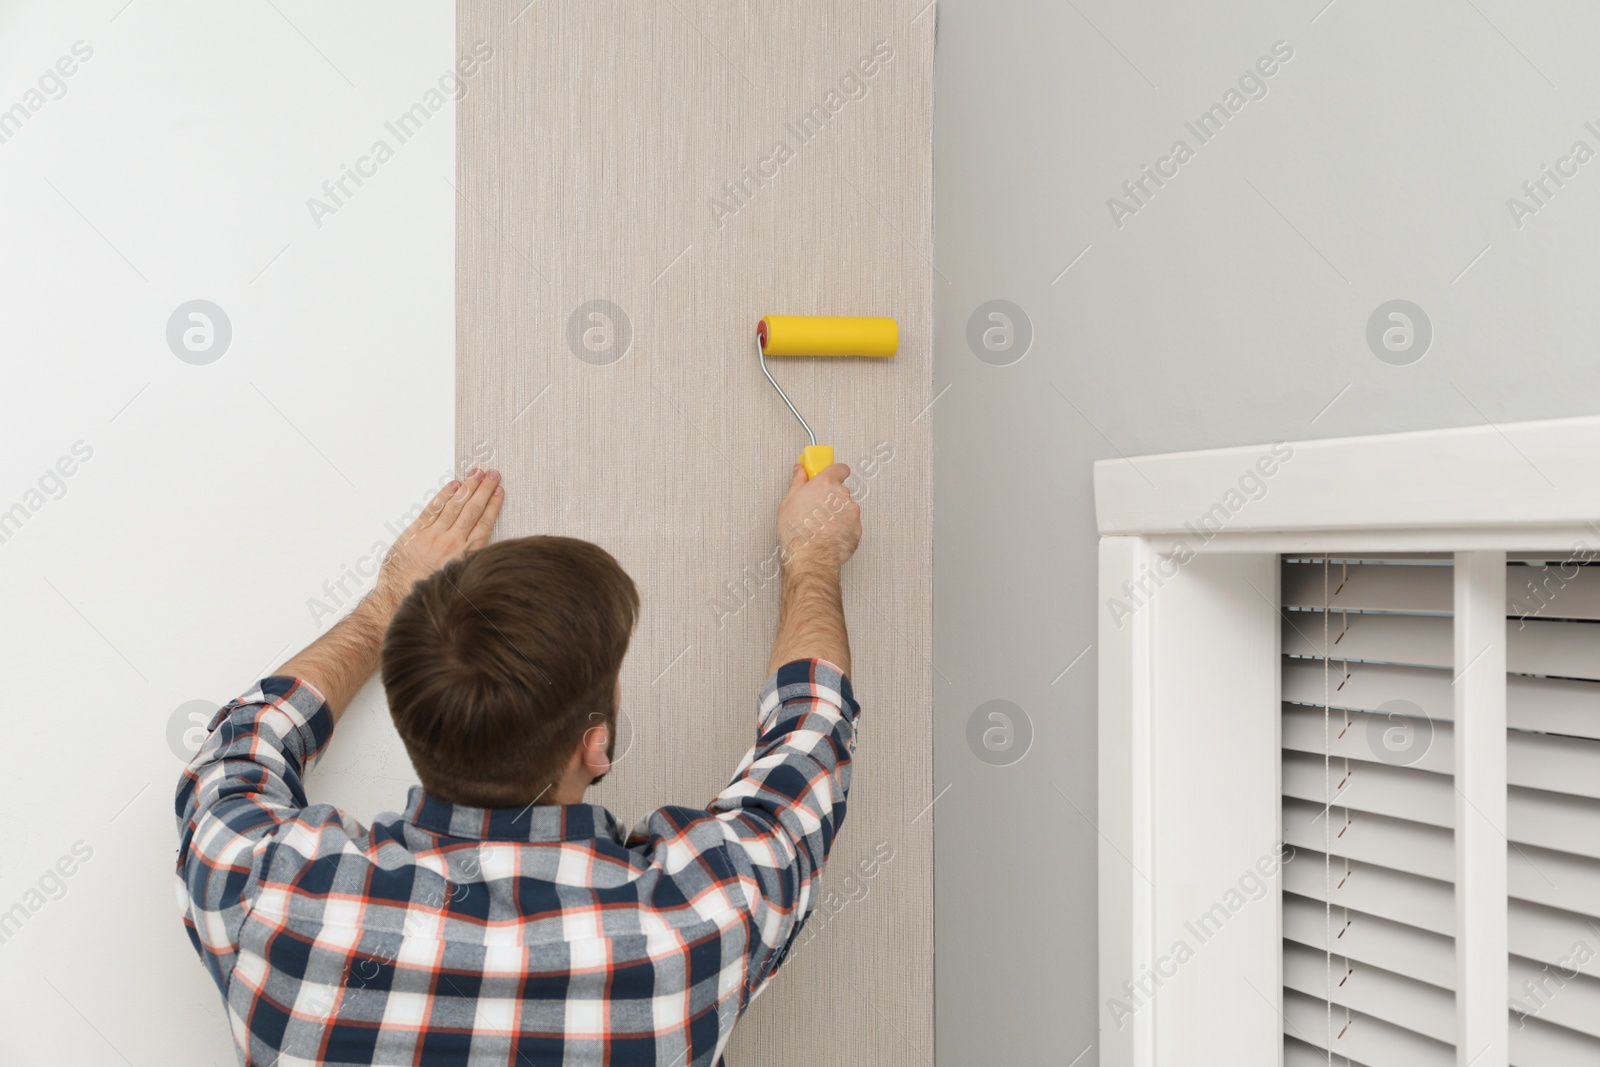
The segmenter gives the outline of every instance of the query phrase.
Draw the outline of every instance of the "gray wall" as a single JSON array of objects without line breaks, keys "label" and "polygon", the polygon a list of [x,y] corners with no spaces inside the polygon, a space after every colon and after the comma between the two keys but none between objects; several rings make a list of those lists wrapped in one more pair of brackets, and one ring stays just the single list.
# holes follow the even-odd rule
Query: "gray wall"
[{"label": "gray wall", "polygon": [[[1578,141],[1600,154],[1599,10],[1577,3],[1334,1],[1214,4],[939,0],[935,82],[935,395],[932,419],[935,473],[935,763],[936,819],[936,1001],[939,1063],[1067,1064],[1097,1040],[1096,909],[1095,653],[1060,674],[1096,637],[1092,462],[1117,455],[1600,413],[1600,362],[1596,358],[1600,157],[1562,165]],[[981,362],[967,342],[969,317],[993,298],[1019,305],[1034,330],[1027,355],[1006,367]],[[993,699],[1013,702],[1032,724],[1032,746],[978,758],[967,728],[975,709]],[[1369,347],[1368,318],[1394,298],[1419,305],[1433,328],[1426,353]],[[1294,51],[1214,135],[1203,144],[1188,128],[1281,40]],[[1194,154],[1139,206],[1121,192],[1183,139]],[[1577,172],[1533,201],[1522,188],[1547,166]],[[1113,221],[1111,196],[1138,209]]]}]

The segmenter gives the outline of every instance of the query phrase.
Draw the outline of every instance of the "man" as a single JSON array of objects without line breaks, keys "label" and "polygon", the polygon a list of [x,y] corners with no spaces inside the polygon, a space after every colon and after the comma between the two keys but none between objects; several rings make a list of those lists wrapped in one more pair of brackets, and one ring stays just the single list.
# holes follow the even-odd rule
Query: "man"
[{"label": "man", "polygon": [[[388,554],[372,592],[343,621],[219,714],[177,789],[180,894],[189,937],[223,994],[241,1063],[270,1067],[310,1064],[651,1064],[698,1067],[719,1062],[735,1021],[777,970],[815,900],[817,881],[844,816],[857,713],[838,578],[861,537],[859,510],[842,483],[850,470],[836,463],[809,481],[798,465],[777,517],[783,561],[778,631],[757,709],[756,740],[728,787],[705,808],[660,807],[628,834],[584,793],[610,769],[621,664],[640,604],[632,581],[609,554],[589,543],[555,536],[487,542],[505,494],[496,471],[473,472],[444,488]],[[420,780],[401,815],[384,814],[369,829],[328,805],[309,805],[303,781],[329,742],[337,720],[380,663],[391,712]]]}]

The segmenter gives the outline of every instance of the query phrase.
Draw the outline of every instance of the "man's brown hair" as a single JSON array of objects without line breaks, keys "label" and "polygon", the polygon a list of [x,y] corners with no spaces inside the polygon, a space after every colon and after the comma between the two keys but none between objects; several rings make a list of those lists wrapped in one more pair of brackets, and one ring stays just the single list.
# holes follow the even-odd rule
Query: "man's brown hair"
[{"label": "man's brown hair", "polygon": [[585,731],[604,724],[615,738],[613,692],[641,603],[633,581],[610,554],[592,543],[566,537],[532,536],[496,542],[418,582],[397,610],[382,646],[382,679],[394,721],[426,792],[449,802],[479,807],[518,807],[543,797],[558,781]]}]

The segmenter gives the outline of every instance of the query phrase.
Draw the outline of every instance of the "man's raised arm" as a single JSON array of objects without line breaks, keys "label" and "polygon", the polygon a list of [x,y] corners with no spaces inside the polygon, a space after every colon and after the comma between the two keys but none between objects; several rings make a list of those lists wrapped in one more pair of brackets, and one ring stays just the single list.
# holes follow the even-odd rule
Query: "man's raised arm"
[{"label": "man's raised arm", "polygon": [[[184,920],[192,941],[220,988],[227,989],[243,918],[258,891],[264,866],[282,827],[303,815],[308,807],[303,778],[326,748],[336,720],[377,667],[388,621],[414,582],[463,554],[486,544],[503,498],[497,474],[473,471],[465,482],[447,485],[392,547],[381,568],[376,588],[344,619],[243,696],[219,710],[200,749],[179,780],[175,805],[180,840],[176,867],[186,895]],[[323,814],[328,821],[340,821],[340,813],[328,807]]]},{"label": "man's raised arm", "polygon": [[821,659],[833,663],[847,676],[852,668],[840,586],[841,569],[855,551],[861,536],[860,510],[843,484],[850,472],[845,464],[834,464],[807,481],[804,470],[797,464],[787,495],[779,507],[777,523],[783,559],[779,622],[768,672],[796,659]]},{"label": "man's raised arm", "polygon": [[[850,657],[839,575],[861,538],[860,510],[842,484],[850,469],[837,463],[808,481],[798,465],[777,515],[783,553],[780,617],[766,683],[758,700],[757,742],[741,762],[732,782],[710,805],[750,910],[746,998],[754,997],[783,963],[817,898],[816,885],[845,815],[858,709],[848,678]],[[680,829],[669,819],[652,828],[661,836]]]}]

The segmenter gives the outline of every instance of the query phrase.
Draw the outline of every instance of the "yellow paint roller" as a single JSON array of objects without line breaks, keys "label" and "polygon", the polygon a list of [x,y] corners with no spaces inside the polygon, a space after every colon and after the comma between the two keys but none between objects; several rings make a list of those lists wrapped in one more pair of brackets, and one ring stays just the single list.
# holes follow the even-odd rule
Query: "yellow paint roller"
[{"label": "yellow paint roller", "polygon": [[811,441],[799,459],[809,479],[834,462],[832,446],[817,444],[815,434],[767,369],[765,356],[858,356],[889,357],[896,353],[898,346],[898,325],[894,318],[870,317],[769,315],[760,320],[757,330],[757,351],[763,373],[802,425]]}]

